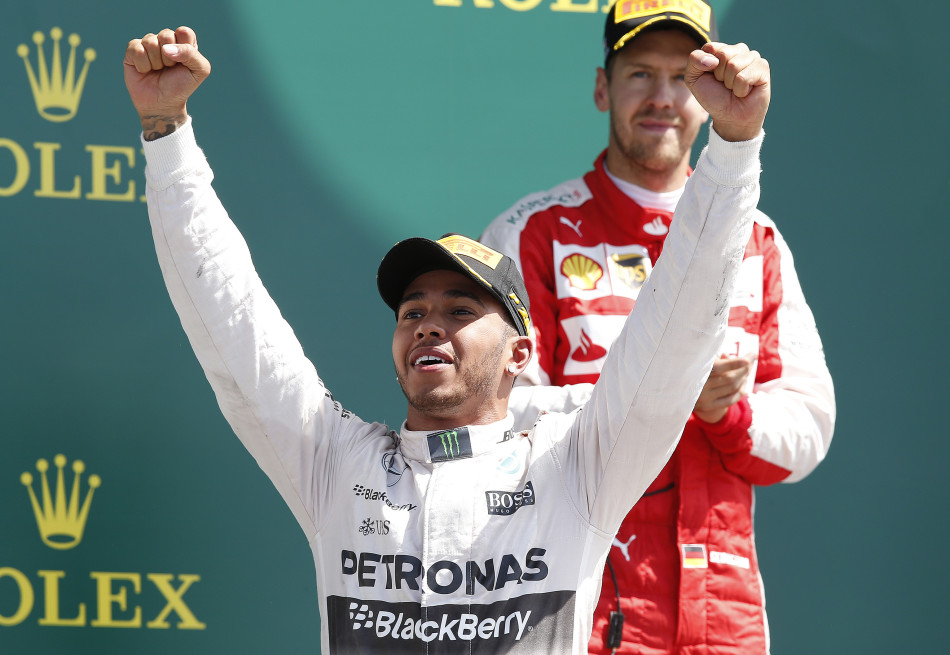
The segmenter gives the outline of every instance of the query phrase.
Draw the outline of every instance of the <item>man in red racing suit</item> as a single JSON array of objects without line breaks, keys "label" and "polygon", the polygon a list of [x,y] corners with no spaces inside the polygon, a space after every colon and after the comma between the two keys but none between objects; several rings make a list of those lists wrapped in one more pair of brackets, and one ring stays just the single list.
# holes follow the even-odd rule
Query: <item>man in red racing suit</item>
[{"label": "man in red racing suit", "polygon": [[[769,643],[763,589],[754,546],[753,486],[801,480],[823,459],[831,440],[835,415],[833,388],[811,311],[805,302],[788,248],[772,221],[759,211],[730,302],[729,324],[719,360],[702,395],[671,460],[625,519],[613,543],[604,574],[589,651],[610,653],[618,644],[608,642],[610,616],[619,608],[625,617],[619,652],[713,654],[768,653]],[[533,365],[522,374],[509,402],[518,427],[531,426],[541,411],[569,411],[582,404],[662,248],[689,169],[685,157],[659,186],[654,175],[619,175],[632,169],[629,155],[619,153],[617,130],[612,130],[611,143],[586,176],[526,197],[493,221],[480,240],[512,256],[523,271],[538,350]],[[633,69],[632,80],[646,70],[653,88],[646,102],[654,109],[636,114],[636,119],[684,115],[688,110],[662,107],[677,102],[659,67],[649,60],[647,66]],[[647,39],[683,39],[682,31],[647,31],[632,43],[650,45]],[[623,17],[616,8],[608,15],[607,42]],[[605,91],[609,80],[600,68],[597,86]],[[618,112],[617,102],[609,107],[613,118]]]}]

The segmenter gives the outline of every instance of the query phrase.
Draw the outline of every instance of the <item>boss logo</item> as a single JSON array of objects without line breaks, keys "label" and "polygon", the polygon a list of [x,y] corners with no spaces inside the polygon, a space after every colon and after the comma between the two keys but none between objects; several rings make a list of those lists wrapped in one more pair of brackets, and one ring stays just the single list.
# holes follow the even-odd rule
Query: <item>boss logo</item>
[{"label": "boss logo", "polygon": [[503,491],[486,491],[487,510],[490,515],[511,515],[522,507],[535,504],[535,493],[533,487],[532,482],[528,481],[523,489],[524,490],[511,492]]}]

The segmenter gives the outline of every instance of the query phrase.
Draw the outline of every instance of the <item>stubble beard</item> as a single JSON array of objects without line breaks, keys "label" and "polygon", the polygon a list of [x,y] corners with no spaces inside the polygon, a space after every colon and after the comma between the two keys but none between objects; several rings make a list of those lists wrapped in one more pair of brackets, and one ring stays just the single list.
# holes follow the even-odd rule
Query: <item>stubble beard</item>
[{"label": "stubble beard", "polygon": [[506,344],[505,340],[499,340],[498,346],[459,374],[458,362],[456,362],[456,371],[459,376],[455,384],[450,387],[443,385],[427,391],[410,394],[405,377],[397,372],[397,380],[410,406],[420,413],[435,417],[449,417],[461,406],[474,397],[483,397],[494,388],[497,373]]},{"label": "stubble beard", "polygon": [[[686,144],[683,139],[664,138],[647,140],[636,137],[632,132],[632,121],[626,130],[622,130],[621,120],[616,113],[611,112],[610,129],[613,142],[631,167],[648,171],[652,173],[673,173],[684,161],[692,147],[692,140],[688,139],[688,135],[682,135],[690,142]],[[636,116],[637,120],[645,116]]]}]

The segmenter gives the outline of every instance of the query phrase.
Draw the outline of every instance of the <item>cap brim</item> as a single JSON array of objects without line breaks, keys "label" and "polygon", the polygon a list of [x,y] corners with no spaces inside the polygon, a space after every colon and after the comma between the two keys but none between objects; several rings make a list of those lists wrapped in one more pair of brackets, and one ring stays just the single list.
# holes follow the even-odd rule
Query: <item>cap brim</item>
[{"label": "cap brim", "polygon": [[693,22],[677,16],[659,16],[651,20],[638,25],[616,38],[612,46],[608,49],[605,59],[609,59],[613,55],[617,53],[637,37],[647,33],[665,31],[679,31],[686,34],[694,39],[699,47],[712,41],[711,35],[703,30]]},{"label": "cap brim", "polygon": [[419,237],[415,237],[398,242],[385,256],[379,266],[377,274],[377,285],[381,298],[393,311],[397,311],[406,289],[416,278],[425,273],[436,270],[449,270],[458,272],[473,279],[470,271],[449,252],[437,242]]}]

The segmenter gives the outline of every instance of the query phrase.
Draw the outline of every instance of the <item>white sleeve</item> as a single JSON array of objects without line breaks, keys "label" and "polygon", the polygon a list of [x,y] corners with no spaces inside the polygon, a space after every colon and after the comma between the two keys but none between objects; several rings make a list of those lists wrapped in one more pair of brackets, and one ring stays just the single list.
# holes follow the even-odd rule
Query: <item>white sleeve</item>
[{"label": "white sleeve", "polygon": [[535,423],[541,413],[551,412],[568,413],[580,407],[588,401],[594,386],[591,382],[560,386],[548,386],[533,384],[529,382],[523,383],[520,376],[509,398],[509,411],[514,415],[514,427],[516,431],[530,429]]},{"label": "white sleeve", "polygon": [[569,438],[557,443],[558,455],[566,470],[578,472],[573,484],[580,502],[586,504],[592,526],[614,534],[626,514],[670,458],[720,347],[725,331],[732,288],[751,231],[759,194],[759,151],[763,137],[740,143],[725,142],[710,128],[710,139],[680,200],[662,254],[641,293],[616,342],[611,347],[589,402],[576,414]]},{"label": "white sleeve", "polygon": [[320,528],[321,507],[328,503],[329,467],[335,436],[350,421],[357,421],[332,400],[293,333],[259,279],[244,241],[211,188],[212,172],[195,140],[190,122],[169,136],[143,143],[146,158],[147,200],[155,247],[165,284],[183,327],[229,424],[280,492],[309,538]]}]

